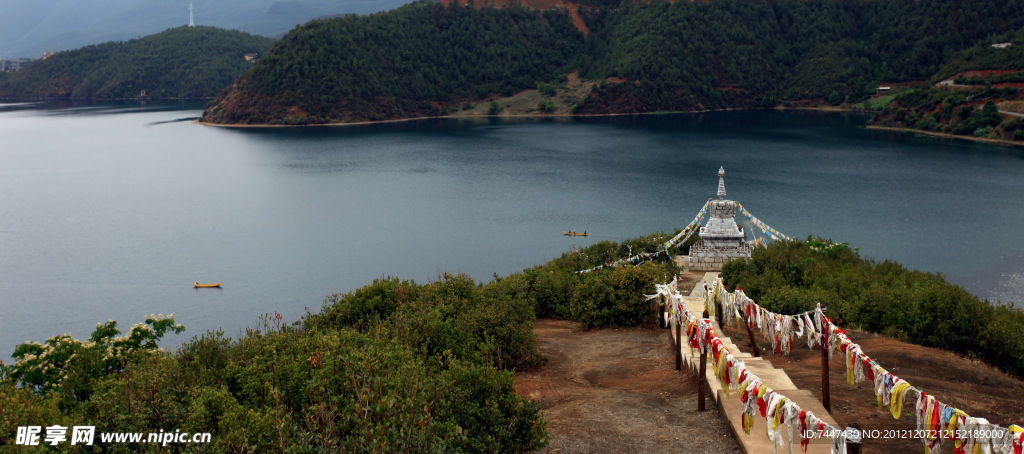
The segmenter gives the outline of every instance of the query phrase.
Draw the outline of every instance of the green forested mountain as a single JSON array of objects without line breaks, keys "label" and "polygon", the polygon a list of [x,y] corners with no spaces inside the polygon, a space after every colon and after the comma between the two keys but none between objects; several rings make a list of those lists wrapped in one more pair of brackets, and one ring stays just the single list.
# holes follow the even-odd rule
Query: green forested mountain
[{"label": "green forested mountain", "polygon": [[273,41],[269,38],[210,27],[178,27],[150,36],[124,42],[111,42],[58,53],[0,81],[0,97],[19,98],[136,98],[144,91],[146,97],[161,98],[211,98],[252,65],[244,59],[246,53],[266,54]]},{"label": "green forested mountain", "polygon": [[953,56],[931,79],[932,85],[901,93],[872,120],[878,125],[1018,142],[1024,141],[1024,118],[1019,115],[1000,115],[999,110],[1024,114],[1024,93],[1020,90],[1024,85],[1024,28],[1009,33],[995,36]]},{"label": "green forested mountain", "polygon": [[75,49],[83,46],[111,41],[121,41],[148,35],[189,23],[190,4],[194,4],[193,16],[195,24],[242,31],[267,36],[283,34],[298,24],[315,18],[343,14],[364,14],[387,10],[405,4],[408,0],[218,0],[214,1],[120,0],[5,0],[0,3],[0,17],[4,21],[0,31],[0,58],[37,57],[43,53]]},{"label": "green forested mountain", "polygon": [[678,110],[773,105],[781,101],[824,100],[834,93],[842,100],[862,98],[880,82],[922,80],[932,76],[953,54],[997,31],[1020,28],[1024,23],[1020,0],[975,2],[931,1],[892,2],[881,0],[789,0],[767,1],[724,0],[708,2],[686,2],[634,5],[621,12],[598,11],[587,21],[600,27],[589,52],[580,66],[588,78],[615,76],[640,83],[621,87],[606,87],[602,94],[610,100],[627,96],[637,99],[637,110]]},{"label": "green forested mountain", "polygon": [[292,31],[276,44],[274,50],[213,103],[204,116],[207,120],[230,123],[319,123],[331,121],[378,120],[440,114],[455,101],[483,98],[490,94],[511,93],[536,86],[537,81],[552,80],[576,54],[583,42],[583,35],[573,27],[565,11],[537,12],[518,7],[505,9],[477,9],[420,3],[385,13],[312,21]]},{"label": "green forested mountain", "polygon": [[514,8],[495,10],[421,2],[371,16],[315,21],[289,33],[272,53],[215,100],[204,119],[224,123],[311,123],[387,119],[447,113],[461,105],[558,80],[573,72],[598,83],[585,101],[573,106],[577,113],[634,112],[768,106],[784,103],[836,103],[864,98],[880,82],[922,81],[931,77],[956,54],[992,36],[1024,28],[1024,0],[933,1],[841,0],[718,0],[706,2],[647,2],[586,0],[579,9],[589,35],[573,24],[568,9],[558,8],[543,12]]},{"label": "green forested mountain", "polygon": [[[954,77],[961,72],[971,70],[1007,70],[1024,71],[1024,28],[1018,28],[1017,30],[1003,34],[993,36],[955,55],[939,69],[932,81],[936,82]],[[996,84],[999,80],[993,80]]]}]

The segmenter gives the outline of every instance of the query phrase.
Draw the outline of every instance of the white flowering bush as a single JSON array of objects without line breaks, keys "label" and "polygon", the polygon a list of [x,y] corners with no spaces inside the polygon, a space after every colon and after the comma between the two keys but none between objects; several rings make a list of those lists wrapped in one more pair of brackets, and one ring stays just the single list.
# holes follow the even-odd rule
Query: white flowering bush
[{"label": "white flowering bush", "polygon": [[157,352],[157,343],[169,330],[179,334],[186,328],[174,322],[173,315],[165,316],[161,315],[149,315],[144,322],[136,324],[124,336],[117,327],[117,322],[112,320],[97,325],[89,340],[83,342],[67,334],[50,337],[43,343],[29,341],[17,346],[14,352],[15,364],[6,367],[0,378],[23,386],[39,393],[55,390],[65,391],[76,400],[83,400],[91,388],[90,383],[95,378],[122,370],[127,364],[136,360],[139,356]]}]

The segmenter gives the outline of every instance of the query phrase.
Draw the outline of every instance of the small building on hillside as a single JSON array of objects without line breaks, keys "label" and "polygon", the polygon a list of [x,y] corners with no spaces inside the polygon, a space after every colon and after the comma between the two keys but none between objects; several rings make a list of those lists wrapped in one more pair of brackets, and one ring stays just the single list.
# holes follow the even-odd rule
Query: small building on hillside
[{"label": "small building on hillside", "polygon": [[19,58],[17,59],[0,59],[0,72],[17,72],[32,64],[36,60],[25,58]]},{"label": "small building on hillside", "polygon": [[725,199],[726,195],[724,179],[725,174],[724,167],[720,167],[719,174],[718,200],[710,201],[708,214],[709,218],[706,225],[699,229],[699,239],[690,249],[688,257],[688,271],[721,271],[722,267],[726,262],[739,258],[751,258],[751,246],[745,239],[745,235],[742,228],[735,222],[736,202]]},{"label": "small building on hillside", "polygon": [[991,47],[996,48],[1004,49],[1009,47],[1013,45],[1012,43],[1008,42],[1003,42],[1005,43],[1000,43],[992,44]]}]

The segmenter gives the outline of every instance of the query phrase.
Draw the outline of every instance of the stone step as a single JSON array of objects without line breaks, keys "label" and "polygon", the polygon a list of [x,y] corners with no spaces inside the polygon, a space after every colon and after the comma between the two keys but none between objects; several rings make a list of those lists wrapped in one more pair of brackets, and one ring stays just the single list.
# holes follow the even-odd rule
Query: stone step
[{"label": "stone step", "polygon": [[[712,324],[716,334],[735,359],[741,360],[750,372],[758,376],[768,387],[794,401],[804,410],[810,411],[832,426],[838,427],[834,420],[811,391],[798,389],[785,371],[774,367],[770,361],[741,352],[732,339],[723,334],[717,321],[713,319]],[[774,451],[773,442],[766,436],[766,421],[758,415],[754,420],[754,426],[749,435],[742,431],[741,402],[734,392],[727,397],[713,370],[713,359],[709,353],[706,371],[706,380],[709,398],[718,406],[722,415],[730,426],[745,453],[766,453]],[[716,272],[707,272],[701,280],[696,283],[690,296],[683,298],[688,311],[694,314],[701,314],[704,309],[704,283],[710,284],[720,274]],[[684,338],[684,345],[680,346],[686,366],[696,375],[699,371],[700,357],[692,354]],[[831,453],[831,439],[811,439],[807,453]],[[788,452],[789,430],[785,425],[781,427],[782,442],[779,446],[780,452]],[[800,452],[799,437],[794,440],[794,452]],[[793,427],[794,433],[801,429]]]},{"label": "stone step", "polygon": [[[718,390],[716,395],[720,412],[728,423],[741,447],[747,454],[760,454],[774,452],[773,442],[769,439],[766,433],[767,422],[758,414],[753,418],[754,424],[749,434],[743,431],[741,414],[742,404],[736,395],[725,396],[724,391]],[[836,423],[812,394],[804,390],[792,389],[777,389],[776,391],[797,403],[801,408],[812,412],[817,416],[835,427]],[[818,454],[831,454],[831,448],[830,439],[811,439],[808,444],[807,453]],[[777,452],[784,453],[788,452],[789,436],[789,426],[781,425],[782,441]],[[793,431],[793,453],[802,452],[799,442],[799,424],[794,424]]]},{"label": "stone step", "polygon": [[766,385],[773,389],[796,389],[797,387],[788,376],[784,370],[774,368],[770,362],[766,360],[744,362],[748,370],[761,378]]}]

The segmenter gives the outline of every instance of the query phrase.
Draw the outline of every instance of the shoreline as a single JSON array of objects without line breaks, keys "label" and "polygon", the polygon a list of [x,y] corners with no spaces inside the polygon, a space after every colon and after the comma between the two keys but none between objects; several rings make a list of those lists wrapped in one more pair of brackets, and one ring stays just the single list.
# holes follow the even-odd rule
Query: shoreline
[{"label": "shoreline", "polygon": [[906,128],[883,126],[867,125],[867,129],[921,134],[934,137],[956,139],[1020,148],[1024,148],[1024,143],[1008,140],[958,135],[946,133]]},{"label": "shoreline", "polygon": [[[442,119],[531,118],[585,118],[684,114],[695,114],[715,112],[754,110],[799,110],[829,112],[841,112],[868,113],[869,111],[831,106],[800,106],[784,107],[780,106],[767,108],[734,108],[712,109],[693,111],[667,111],[631,113],[583,114],[524,114],[486,115],[450,115],[428,116],[383,120],[339,123],[330,123],[295,125],[263,124],[221,124],[202,121],[197,119],[192,122],[204,126],[226,128],[279,128],[302,127],[335,127],[358,126]],[[968,136],[907,128],[870,125],[866,125],[866,129],[922,134],[934,137],[963,140],[1019,148],[1024,148],[1024,142],[1017,142],[1010,140]]]},{"label": "shoreline", "polygon": [[207,122],[196,119],[193,123],[206,126],[229,128],[269,128],[292,127],[339,127],[395,123],[425,120],[442,119],[529,118],[580,118],[657,115],[692,114],[715,112],[762,110],[807,110],[829,112],[853,112],[858,113],[863,111],[829,106],[822,106],[818,107],[780,107],[758,108],[733,108],[711,109],[692,111],[664,111],[633,113],[579,114],[562,113],[558,114],[524,114],[486,115],[447,115],[412,117],[408,118],[370,121],[306,124],[295,125],[273,124],[224,124]]},{"label": "shoreline", "polygon": [[26,98],[14,97],[0,97],[0,103],[27,103],[68,101],[75,102],[93,102],[98,103],[115,101],[119,102],[130,101],[136,101],[140,102],[151,101],[212,101],[215,97],[190,98],[192,97],[147,97],[141,98],[137,97],[131,98],[76,98],[54,97],[44,97],[36,98],[30,97]]}]

